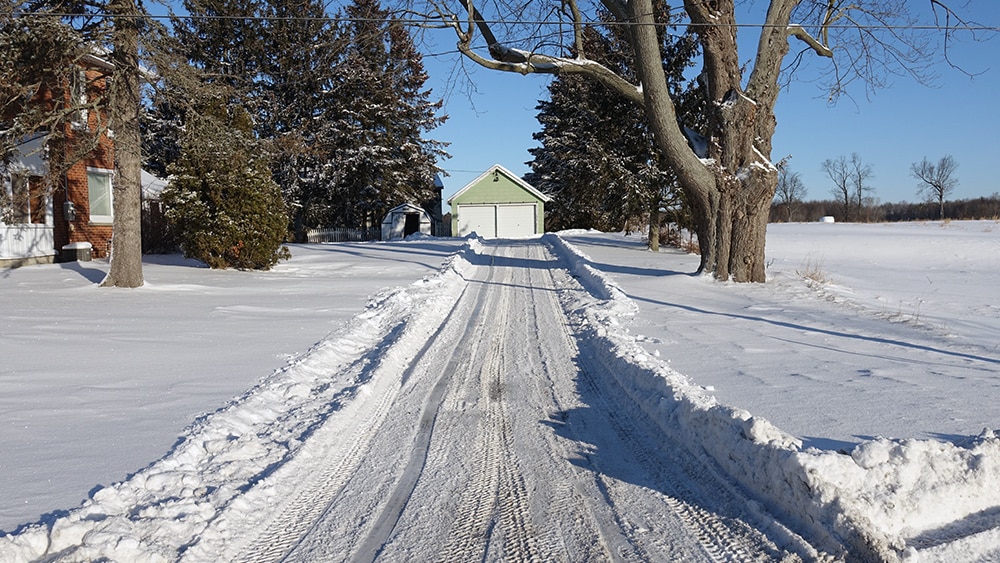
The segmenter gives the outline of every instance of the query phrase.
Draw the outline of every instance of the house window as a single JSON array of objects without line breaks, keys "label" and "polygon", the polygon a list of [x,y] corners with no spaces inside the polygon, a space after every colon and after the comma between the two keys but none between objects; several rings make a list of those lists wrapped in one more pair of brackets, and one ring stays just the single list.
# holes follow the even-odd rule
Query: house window
[{"label": "house window", "polygon": [[88,111],[84,106],[88,103],[86,71],[82,69],[71,75],[71,99],[70,103],[75,106],[72,116],[72,124],[75,129],[84,129],[88,127]]},{"label": "house window", "polygon": [[29,222],[30,216],[30,201],[28,175],[22,172],[16,172],[11,175],[11,218],[13,223],[25,223]]},{"label": "house window", "polygon": [[46,224],[48,219],[48,211],[47,197],[42,177],[30,175],[25,171],[16,171],[10,175],[10,209],[5,211],[2,219],[14,224],[23,224],[27,223],[40,224]]},{"label": "house window", "polygon": [[87,176],[88,180],[90,223],[111,224],[113,219],[112,192],[112,179],[113,171],[101,169],[88,168]]},{"label": "house window", "polygon": [[29,185],[29,194],[30,222],[34,224],[46,224],[49,210],[47,202],[48,198],[41,177],[37,176],[30,176],[28,181]]}]

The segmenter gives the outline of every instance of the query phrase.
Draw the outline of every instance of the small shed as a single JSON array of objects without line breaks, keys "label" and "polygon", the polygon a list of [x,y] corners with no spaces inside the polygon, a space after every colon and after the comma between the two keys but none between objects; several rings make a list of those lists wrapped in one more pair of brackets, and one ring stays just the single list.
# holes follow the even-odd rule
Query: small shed
[{"label": "small shed", "polygon": [[474,232],[485,238],[503,238],[529,236],[542,233],[544,229],[544,205],[550,198],[502,166],[496,164],[460,190],[448,200],[452,210],[452,234],[461,237]]},{"label": "small shed", "polygon": [[381,239],[384,241],[401,239],[415,233],[432,234],[432,224],[431,219],[427,212],[422,208],[409,203],[405,203],[390,210],[381,223]]}]

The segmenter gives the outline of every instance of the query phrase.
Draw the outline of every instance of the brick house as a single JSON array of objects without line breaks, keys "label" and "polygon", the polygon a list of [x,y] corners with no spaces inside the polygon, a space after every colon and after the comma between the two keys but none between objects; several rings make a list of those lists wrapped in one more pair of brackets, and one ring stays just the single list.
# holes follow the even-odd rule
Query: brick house
[{"label": "brick house", "polygon": [[[96,111],[78,110],[65,126],[65,143],[53,143],[46,134],[24,140],[19,149],[20,156],[11,165],[6,176],[2,178],[3,200],[8,208],[0,211],[0,267],[74,260],[88,254],[99,259],[109,254],[112,234],[112,184],[114,177],[114,143],[106,131],[101,131],[90,150],[81,157],[71,155],[82,146],[83,139],[93,139],[94,134],[102,129],[103,116]],[[65,94],[83,102],[96,99],[106,86],[106,79],[113,66],[97,56],[85,56],[80,62],[80,67]],[[49,163],[58,158],[66,162],[74,161],[57,178],[49,174]],[[43,90],[34,97],[37,104],[51,103],[52,92]]]}]

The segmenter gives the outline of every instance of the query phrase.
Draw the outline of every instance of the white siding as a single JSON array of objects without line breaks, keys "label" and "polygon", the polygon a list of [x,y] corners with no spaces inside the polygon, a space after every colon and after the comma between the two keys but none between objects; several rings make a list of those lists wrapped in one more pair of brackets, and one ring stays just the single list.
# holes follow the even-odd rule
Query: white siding
[{"label": "white siding", "polygon": [[55,255],[53,227],[40,224],[21,224],[5,225],[0,222],[0,259],[20,259]]}]

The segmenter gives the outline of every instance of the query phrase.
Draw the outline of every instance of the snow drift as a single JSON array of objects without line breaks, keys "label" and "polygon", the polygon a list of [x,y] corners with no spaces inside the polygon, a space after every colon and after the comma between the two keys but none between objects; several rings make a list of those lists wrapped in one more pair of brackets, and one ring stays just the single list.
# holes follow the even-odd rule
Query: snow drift
[{"label": "snow drift", "polygon": [[[590,345],[580,347],[596,351],[609,372],[668,436],[713,459],[730,476],[792,528],[812,540],[817,547],[838,555],[875,561],[893,561],[916,555],[920,537],[931,537],[957,520],[970,519],[1000,506],[1000,440],[989,428],[963,446],[932,440],[890,440],[881,438],[859,444],[850,454],[802,448],[801,441],[748,412],[720,404],[703,389],[646,352],[625,327],[625,319],[636,307],[613,281],[588,264],[589,258],[557,236],[545,237],[589,292],[604,302],[579,304],[576,310]],[[966,556],[976,554],[975,542],[964,546]],[[997,544],[986,541],[980,547],[992,551]]]}]

